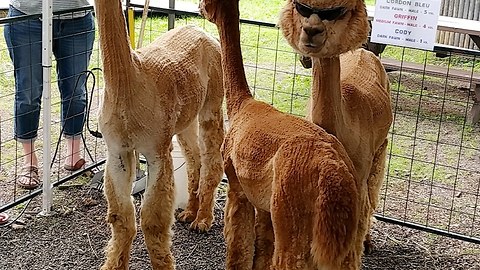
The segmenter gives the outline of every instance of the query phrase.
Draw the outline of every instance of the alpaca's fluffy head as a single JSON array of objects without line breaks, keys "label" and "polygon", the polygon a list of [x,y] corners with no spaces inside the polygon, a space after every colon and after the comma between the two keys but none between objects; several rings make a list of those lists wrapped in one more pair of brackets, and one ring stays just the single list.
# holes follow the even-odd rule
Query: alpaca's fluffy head
[{"label": "alpaca's fluffy head", "polygon": [[364,0],[288,0],[280,15],[279,25],[282,30],[285,37],[292,47],[300,53],[306,55],[313,57],[331,57],[360,47],[366,40],[368,36],[369,26]]}]

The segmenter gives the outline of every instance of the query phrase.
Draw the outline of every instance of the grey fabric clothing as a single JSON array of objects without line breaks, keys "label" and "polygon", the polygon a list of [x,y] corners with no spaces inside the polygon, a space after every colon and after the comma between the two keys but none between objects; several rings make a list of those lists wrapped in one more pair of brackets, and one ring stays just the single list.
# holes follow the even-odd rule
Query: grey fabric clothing
[{"label": "grey fabric clothing", "polygon": [[[18,10],[28,15],[37,14],[42,14],[42,0],[10,0],[10,5],[11,5]],[[53,12],[73,9],[91,5],[88,0],[53,0],[52,3]],[[84,12],[79,12],[78,14],[74,14],[74,16],[71,15],[68,17],[73,18],[81,17],[87,14]]]}]

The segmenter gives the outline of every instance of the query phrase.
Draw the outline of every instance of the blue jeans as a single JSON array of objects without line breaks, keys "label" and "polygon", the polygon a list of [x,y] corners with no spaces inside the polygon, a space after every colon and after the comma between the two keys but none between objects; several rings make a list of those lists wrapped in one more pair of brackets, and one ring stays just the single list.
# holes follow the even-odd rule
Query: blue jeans
[{"label": "blue jeans", "polygon": [[[53,19],[53,53],[56,59],[56,70],[62,105],[61,110],[61,117],[65,137],[72,137],[80,135],[83,129],[86,104],[86,95],[85,76],[80,74],[87,69],[94,44],[95,32],[94,19],[90,11],[84,17],[72,19]],[[39,125],[40,109],[43,89],[42,48],[42,22],[38,19],[30,19],[10,23],[4,27],[4,35],[14,67],[15,85],[15,104],[14,108],[15,118],[15,137],[18,142],[31,142],[36,138]],[[8,16],[13,17],[25,15],[10,5]]]}]

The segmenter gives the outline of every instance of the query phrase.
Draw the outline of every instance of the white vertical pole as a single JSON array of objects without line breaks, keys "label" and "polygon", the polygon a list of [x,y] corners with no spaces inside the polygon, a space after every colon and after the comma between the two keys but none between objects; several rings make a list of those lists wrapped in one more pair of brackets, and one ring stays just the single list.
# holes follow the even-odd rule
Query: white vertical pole
[{"label": "white vertical pole", "polygon": [[51,77],[52,55],[52,0],[43,0],[42,4],[42,57],[43,79],[43,97],[42,101],[43,115],[43,204],[42,215],[49,215],[51,211],[52,201],[52,187],[50,178],[51,146]]}]

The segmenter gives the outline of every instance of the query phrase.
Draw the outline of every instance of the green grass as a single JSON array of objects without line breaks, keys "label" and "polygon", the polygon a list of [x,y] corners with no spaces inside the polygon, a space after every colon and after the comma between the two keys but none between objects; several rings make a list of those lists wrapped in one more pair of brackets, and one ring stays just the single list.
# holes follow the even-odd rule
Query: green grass
[{"label": "green grass", "polygon": [[[285,3],[285,0],[271,0],[267,1],[251,0],[240,0],[239,5],[240,15],[242,19],[257,20],[276,23],[277,21],[278,15],[281,9]],[[180,0],[186,2],[190,2],[198,5],[199,0]]]},{"label": "green grass", "polygon": [[[271,0],[267,1],[253,0],[240,0],[239,3],[239,7],[241,18],[245,19],[256,20],[267,22],[271,22],[276,23],[278,20],[278,15],[285,4],[287,0]],[[375,5],[375,0],[365,0],[366,5]],[[181,1],[194,3],[198,4],[200,0],[181,0]]]}]

